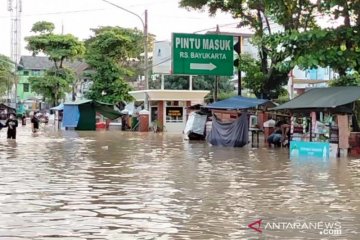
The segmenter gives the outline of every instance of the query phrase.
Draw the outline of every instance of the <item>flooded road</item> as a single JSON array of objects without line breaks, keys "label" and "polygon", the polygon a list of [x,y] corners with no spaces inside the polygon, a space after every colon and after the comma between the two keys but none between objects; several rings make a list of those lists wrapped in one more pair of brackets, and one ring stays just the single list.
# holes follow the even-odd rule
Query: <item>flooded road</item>
[{"label": "flooded road", "polygon": [[[16,142],[6,140],[4,128],[0,133],[0,239],[138,239],[350,239],[360,239],[360,159],[338,159],[315,163],[289,160],[286,149],[237,149],[212,147],[203,142],[185,142],[180,135],[172,135],[113,132],[43,132],[33,137],[28,126],[23,130],[20,126]],[[255,221],[254,230],[247,226]]]}]

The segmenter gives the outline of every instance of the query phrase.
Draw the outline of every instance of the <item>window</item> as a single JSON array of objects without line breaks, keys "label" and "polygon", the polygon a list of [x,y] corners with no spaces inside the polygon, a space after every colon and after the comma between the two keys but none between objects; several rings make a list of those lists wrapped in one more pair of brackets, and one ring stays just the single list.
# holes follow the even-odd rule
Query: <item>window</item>
[{"label": "window", "polygon": [[40,72],[41,74],[40,70],[32,70],[32,75],[35,76],[40,76]]},{"label": "window", "polygon": [[30,75],[29,74],[29,71],[23,71],[23,75],[26,76]]},{"label": "window", "polygon": [[179,122],[183,122],[183,107],[166,107],[166,122],[170,123]]},{"label": "window", "polygon": [[185,106],[187,105],[183,105],[187,102],[182,101],[167,101],[166,104],[166,106],[182,106],[180,107]]},{"label": "window", "polygon": [[23,92],[29,92],[29,83],[24,83],[23,86]]}]

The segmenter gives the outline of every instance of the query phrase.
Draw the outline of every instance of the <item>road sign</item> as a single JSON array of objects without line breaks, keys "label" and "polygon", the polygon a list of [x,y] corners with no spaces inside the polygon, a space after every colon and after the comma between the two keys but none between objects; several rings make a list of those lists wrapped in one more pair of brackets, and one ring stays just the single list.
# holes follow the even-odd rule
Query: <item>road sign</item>
[{"label": "road sign", "polygon": [[217,35],[183,34],[185,33],[173,33],[172,44],[172,66],[173,74],[203,75],[231,76],[234,74],[233,63],[234,60],[233,55],[233,36]]}]

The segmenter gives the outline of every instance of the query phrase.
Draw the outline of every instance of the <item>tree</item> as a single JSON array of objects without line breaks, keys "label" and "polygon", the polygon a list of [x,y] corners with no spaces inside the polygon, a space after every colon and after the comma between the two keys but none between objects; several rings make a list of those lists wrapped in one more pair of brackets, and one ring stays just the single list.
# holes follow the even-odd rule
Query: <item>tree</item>
[{"label": "tree", "polygon": [[38,21],[40,22],[36,22],[31,29],[32,32],[37,33],[45,34],[49,34],[53,32],[55,28],[55,25],[53,23],[44,21]]},{"label": "tree", "polygon": [[90,90],[86,96],[92,99],[114,104],[118,104],[124,101],[130,101],[134,98],[128,93],[131,89],[130,87],[124,79],[133,76],[134,73],[128,63],[129,59],[139,56],[143,49],[142,47],[143,37],[142,33],[138,30],[118,27],[101,27],[97,29],[93,29],[94,36],[86,40],[87,51],[85,55],[86,62],[93,68],[94,72],[91,76],[93,83]]},{"label": "tree", "polygon": [[[96,36],[104,32],[109,31],[116,31],[119,33],[126,35],[131,36],[133,45],[131,48],[131,51],[129,51],[129,55],[127,58],[123,59],[118,63],[124,68],[130,70],[131,74],[123,76],[124,80],[128,82],[133,82],[137,80],[138,76],[144,74],[144,63],[139,60],[145,59],[142,55],[144,51],[144,37],[143,32],[137,29],[138,28],[132,29],[123,28],[117,27],[107,26],[103,26],[92,30]],[[150,53],[153,49],[153,44],[155,40],[155,35],[148,33],[148,40],[147,42],[148,46],[148,50]],[[88,45],[92,41],[90,37],[87,42]],[[151,61],[149,61],[149,66],[151,66]]]},{"label": "tree", "polygon": [[65,69],[63,65],[64,61],[70,61],[82,56],[84,54],[85,50],[84,44],[71,34],[62,35],[53,33],[54,28],[54,24],[46,21],[42,21],[34,24],[31,31],[36,34],[32,36],[26,37],[27,44],[26,48],[34,54],[42,53],[48,56],[54,63],[54,68],[47,70],[44,76],[41,77],[31,78],[30,82],[33,90],[38,93],[44,95],[44,97],[55,105],[57,105],[60,98],[63,97],[65,92],[70,91],[69,87],[75,79],[73,74],[69,69]]},{"label": "tree", "polygon": [[350,74],[349,75],[343,76],[340,77],[331,81],[330,82],[330,86],[360,86],[360,77],[358,73],[356,72]]},{"label": "tree", "polygon": [[348,68],[358,71],[360,70],[360,63],[359,59],[360,55],[360,47],[359,49],[360,38],[357,33],[360,31],[359,29],[341,27],[336,29],[317,29],[310,31],[301,33],[295,32],[291,32],[278,35],[272,39],[274,45],[282,45],[282,50],[276,54],[284,56],[287,56],[287,61],[280,63],[279,66],[286,65],[291,67],[298,66],[304,68],[328,67],[329,66],[341,76],[347,75]]},{"label": "tree", "polygon": [[14,64],[7,56],[0,54],[0,95],[2,95],[6,93],[11,87],[14,82],[15,78],[14,73],[13,75]]},{"label": "tree", "polygon": [[180,90],[184,90],[189,89],[189,77],[185,76],[178,76],[172,75],[168,75],[164,77],[164,88],[167,89]]},{"label": "tree", "polygon": [[245,87],[252,90],[256,96],[260,95],[261,96],[264,80],[266,78],[265,74],[261,71],[261,65],[260,61],[253,58],[249,55],[243,53],[240,57],[240,64],[239,70],[246,73],[245,77],[242,78],[243,82],[245,83],[244,86]]},{"label": "tree", "polygon": [[71,88],[71,84],[75,79],[74,73],[71,70],[64,68],[57,69],[54,67],[45,72],[45,75],[40,77],[30,77],[29,80],[33,91],[41,95],[46,99],[50,100],[54,106],[58,104],[58,100],[65,97],[65,93],[70,92]]},{"label": "tree", "polygon": [[[258,82],[262,86],[256,89],[252,89],[257,97],[272,98],[276,98],[280,93],[281,86],[287,83],[288,77],[288,73],[291,69],[290,66],[278,68],[278,64],[286,59],[280,55],[276,54],[278,46],[271,45],[268,41],[265,41],[267,36],[273,35],[271,20],[280,25],[285,31],[307,29],[315,27],[316,25],[314,20],[316,4],[309,0],[219,0],[215,1],[209,0],[180,0],[180,6],[195,9],[203,9],[207,7],[210,14],[214,14],[219,10],[231,13],[236,20],[238,18],[241,26],[248,26],[254,30],[253,44],[258,47],[259,61],[255,62],[262,75]],[[249,63],[254,65],[254,62]]]},{"label": "tree", "polygon": [[[207,101],[211,102],[214,101],[215,82],[215,76],[195,76],[193,79],[193,89],[196,90],[210,90],[210,94],[206,97]],[[231,83],[229,77],[220,77],[218,81],[218,94],[217,99],[218,101],[224,99],[231,97],[236,95],[234,90],[236,89],[234,87]]]},{"label": "tree", "polygon": [[53,23],[42,21],[43,22],[38,22],[33,25],[32,30],[37,35],[26,37],[27,44],[26,48],[30,51],[35,55],[41,52],[48,56],[54,63],[55,68],[62,68],[65,60],[71,60],[84,54],[85,50],[84,44],[71,34],[62,35],[62,34],[53,34],[54,27]]},{"label": "tree", "polygon": [[326,1],[318,1],[318,11],[323,13],[326,18],[336,20],[338,26],[326,28],[316,28],[306,31],[296,32],[298,31],[287,31],[281,34],[275,35],[268,39],[274,46],[281,46],[281,51],[275,53],[282,58],[287,58],[287,61],[280,64],[292,67],[296,65],[305,68],[330,67],[339,74],[340,79],[331,84],[340,84],[344,85],[353,84],[357,76],[349,76],[349,69],[354,73],[360,72],[360,39],[359,35],[360,29],[360,1],[346,0],[330,0]]}]

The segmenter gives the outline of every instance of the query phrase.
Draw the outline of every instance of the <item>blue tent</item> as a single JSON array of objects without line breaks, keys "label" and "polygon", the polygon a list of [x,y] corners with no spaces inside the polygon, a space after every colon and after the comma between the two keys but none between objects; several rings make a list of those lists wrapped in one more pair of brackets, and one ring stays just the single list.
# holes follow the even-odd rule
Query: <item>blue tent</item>
[{"label": "blue tent", "polygon": [[68,127],[75,128],[75,130],[96,130],[96,114],[97,112],[101,114],[107,118],[113,120],[123,115],[119,112],[114,110],[113,105],[91,100],[79,100],[71,102],[64,102],[63,125],[64,127]]},{"label": "blue tent", "polygon": [[275,106],[270,100],[262,99],[251,98],[239,96],[235,96],[221,101],[215,102],[206,106],[205,107],[205,108],[212,109],[220,109],[233,110],[244,109],[255,108],[259,106],[266,105],[270,105]]}]

